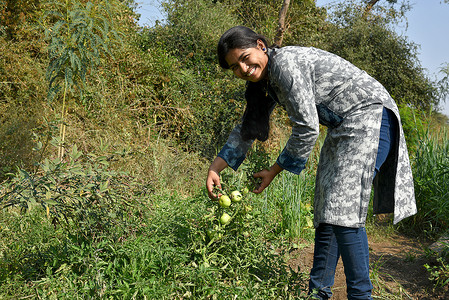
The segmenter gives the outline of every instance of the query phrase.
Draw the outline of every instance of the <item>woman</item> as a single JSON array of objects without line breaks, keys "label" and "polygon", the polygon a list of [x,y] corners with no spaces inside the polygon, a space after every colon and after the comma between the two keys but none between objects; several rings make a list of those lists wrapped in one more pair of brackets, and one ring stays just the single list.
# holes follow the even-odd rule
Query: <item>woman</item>
[{"label": "woman", "polygon": [[348,299],[371,299],[372,286],[369,276],[369,257],[367,237],[364,226],[374,177],[374,213],[394,213],[394,223],[416,213],[412,175],[403,132],[397,106],[383,86],[365,72],[338,56],[318,49],[293,46],[269,49],[264,37],[243,26],[238,26],[230,29],[222,35],[217,48],[220,65],[225,69],[231,69],[237,77],[249,82],[246,93],[247,105],[242,124],[237,125],[231,133],[227,142],[209,168],[206,184],[210,199],[214,199],[213,186],[220,186],[219,173],[228,166],[236,170],[242,162],[254,139],[264,140],[268,135],[268,119],[274,105],[278,104],[285,108],[292,123],[292,133],[284,149],[270,169],[257,172],[254,177],[262,179],[260,186],[253,193],[261,193],[279,172],[285,170],[298,174],[302,171],[318,137],[320,123],[328,127],[327,135],[322,148],[317,172],[314,205],[315,246],[313,267],[310,274],[309,292],[319,299],[330,298],[338,258],[342,257],[346,276]]}]

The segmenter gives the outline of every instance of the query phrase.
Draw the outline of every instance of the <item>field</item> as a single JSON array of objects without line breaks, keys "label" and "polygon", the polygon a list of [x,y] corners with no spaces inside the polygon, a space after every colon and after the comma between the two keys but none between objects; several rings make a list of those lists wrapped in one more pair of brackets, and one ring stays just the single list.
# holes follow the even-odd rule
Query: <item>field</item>
[{"label": "field", "polygon": [[[150,28],[139,26],[135,0],[7,0],[0,4],[0,299],[306,299],[314,232],[312,226],[315,173],[325,132],[324,128],[304,171],[298,177],[283,171],[261,195],[244,192],[256,184],[251,175],[275,161],[291,131],[289,120],[284,110],[276,108],[271,117],[270,138],[264,143],[255,144],[237,173],[227,169],[222,175],[223,192],[241,191],[243,199],[223,208],[207,197],[204,185],[209,165],[244,112],[244,83],[217,66],[216,45],[221,33],[235,24],[245,24],[270,37],[275,37],[281,1],[238,1],[172,0],[162,1],[168,19]],[[333,13],[317,6],[315,1],[292,1],[289,10],[289,26],[283,37],[283,45],[303,45],[324,49],[341,56],[367,72],[384,85],[398,104],[413,169],[418,214],[392,226],[391,216],[368,216],[367,225],[371,256],[371,274],[376,299],[435,299],[448,297],[449,277],[447,243],[437,253],[431,245],[447,234],[449,227],[449,159],[448,118],[433,110],[449,93],[449,68],[442,69],[445,78],[437,82],[428,78],[419,63],[416,44],[391,31],[391,26],[403,16],[406,8],[395,1],[381,1],[364,13],[351,1],[342,1]],[[340,265],[336,278],[335,299],[345,298],[344,276]]]},{"label": "field", "polygon": [[[312,162],[299,177],[283,172],[267,191],[261,195],[245,194],[240,202],[233,202],[229,208],[223,208],[207,198],[204,188],[200,187],[191,196],[155,189],[125,173],[113,171],[105,156],[93,157],[82,153],[75,148],[71,150],[69,162],[45,161],[40,171],[32,174],[20,169],[11,180],[2,185],[1,204],[8,206],[0,212],[1,299],[22,299],[26,298],[57,299],[111,298],[126,299],[281,299],[306,298],[307,279],[312,259],[313,242],[312,207],[314,167]],[[370,216],[367,225],[370,240],[372,280],[375,286],[375,294],[381,299],[435,299],[447,292],[447,268],[444,261],[433,254],[428,247],[445,227],[443,205],[431,208],[406,221],[406,225],[392,226],[389,216],[377,217]],[[447,175],[447,139],[435,139],[427,135],[422,145],[418,148],[414,166],[418,200],[422,207],[430,207],[442,195],[429,195],[428,184],[437,185],[447,194],[446,183],[428,179],[422,174],[440,170]],[[223,174],[223,191],[241,190],[249,184],[247,174],[268,161],[269,155],[257,146],[239,172],[227,171]],[[345,298],[344,277],[341,264],[337,273],[335,289],[336,299]],[[224,210],[232,216],[231,223],[222,225],[219,220]],[[432,199],[432,203],[423,203],[422,194],[425,190],[427,199]],[[423,234],[422,224],[428,224]]]}]

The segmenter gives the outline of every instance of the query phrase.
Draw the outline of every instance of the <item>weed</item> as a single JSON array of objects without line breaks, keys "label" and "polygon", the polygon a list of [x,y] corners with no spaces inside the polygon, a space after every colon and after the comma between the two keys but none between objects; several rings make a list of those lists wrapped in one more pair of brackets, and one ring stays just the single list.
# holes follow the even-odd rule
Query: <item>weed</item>
[{"label": "weed", "polygon": [[449,283],[449,265],[444,260],[441,256],[437,260],[438,265],[434,266],[430,266],[429,264],[425,264],[424,266],[429,274],[429,280],[433,281],[436,289],[447,287]]}]

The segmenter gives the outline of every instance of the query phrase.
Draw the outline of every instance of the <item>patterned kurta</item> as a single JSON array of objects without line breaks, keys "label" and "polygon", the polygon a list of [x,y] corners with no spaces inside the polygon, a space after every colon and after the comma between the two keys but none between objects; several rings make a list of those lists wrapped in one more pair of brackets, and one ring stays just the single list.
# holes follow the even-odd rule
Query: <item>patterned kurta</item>
[{"label": "patterned kurta", "polygon": [[[384,87],[372,77],[349,62],[331,53],[314,48],[290,46],[269,51],[268,73],[270,88],[274,91],[276,100],[284,107],[292,123],[292,133],[277,161],[281,167],[298,175],[302,171],[318,137],[320,123],[328,127],[327,134],[321,152],[317,173],[314,206],[314,223],[315,227],[322,223],[351,227],[363,227],[365,223],[370,197],[378,146],[383,107],[393,111],[398,121],[398,136],[393,152],[384,163],[374,181],[374,213],[394,213],[394,224],[416,212],[412,174],[398,109],[394,101]],[[226,161],[235,171],[243,161],[252,141],[243,141],[240,135],[241,125],[237,125],[230,135],[227,142],[218,155]]]}]

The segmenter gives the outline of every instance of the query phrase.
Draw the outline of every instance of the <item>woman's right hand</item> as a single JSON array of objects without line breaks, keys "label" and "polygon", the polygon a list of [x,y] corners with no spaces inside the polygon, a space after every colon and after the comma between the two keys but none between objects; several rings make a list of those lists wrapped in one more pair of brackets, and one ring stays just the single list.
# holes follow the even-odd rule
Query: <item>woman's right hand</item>
[{"label": "woman's right hand", "polygon": [[206,184],[207,189],[209,198],[213,200],[218,200],[216,199],[220,196],[219,194],[217,195],[213,193],[214,188],[216,187],[220,189],[221,189],[221,187],[219,175],[218,173],[212,170],[209,170],[208,173]]},{"label": "woman's right hand", "polygon": [[210,167],[209,168],[207,177],[206,182],[206,186],[208,193],[209,198],[213,200],[217,200],[217,198],[221,195],[219,194],[217,195],[213,193],[214,187],[221,189],[221,186],[219,173],[224,169],[227,167],[227,163],[221,158],[217,157],[212,163]]}]

